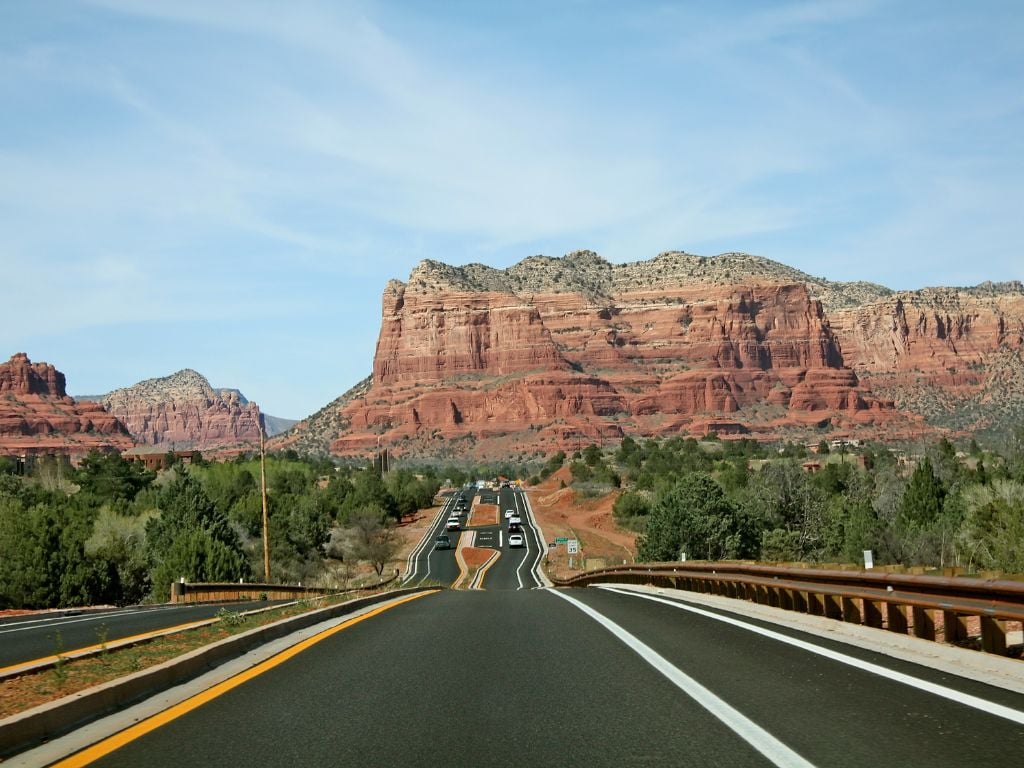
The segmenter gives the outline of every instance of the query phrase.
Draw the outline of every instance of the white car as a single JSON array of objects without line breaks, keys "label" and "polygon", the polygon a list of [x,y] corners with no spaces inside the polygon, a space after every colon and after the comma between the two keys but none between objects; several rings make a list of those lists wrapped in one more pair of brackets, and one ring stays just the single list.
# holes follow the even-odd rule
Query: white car
[{"label": "white car", "polygon": [[508,519],[514,516],[516,513],[515,511],[511,509],[506,509],[504,515],[505,519]]},{"label": "white car", "polygon": [[520,548],[525,546],[525,543],[523,535],[518,533],[514,533],[509,535],[508,540],[508,546],[511,548]]},{"label": "white car", "polygon": [[446,527],[447,530],[460,530],[461,526],[459,519],[455,518],[447,520]]},{"label": "white car", "polygon": [[518,515],[514,515],[508,518],[508,523],[510,527],[517,526],[521,525],[521,519]]}]

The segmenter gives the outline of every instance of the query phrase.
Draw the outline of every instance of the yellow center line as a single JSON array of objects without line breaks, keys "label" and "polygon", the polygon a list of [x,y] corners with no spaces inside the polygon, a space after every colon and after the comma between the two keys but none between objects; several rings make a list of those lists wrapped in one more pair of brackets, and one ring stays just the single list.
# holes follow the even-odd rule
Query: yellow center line
[{"label": "yellow center line", "polygon": [[433,593],[433,591],[414,594],[392,603],[379,607],[308,638],[245,671],[101,741],[63,760],[53,764],[53,768],[69,768],[87,765],[152,731],[178,718],[288,660],[326,638],[365,620],[405,603]]},{"label": "yellow center line", "polygon": [[107,642],[84,647],[45,657],[0,668],[0,678],[7,676],[18,670],[33,667],[37,665],[51,664],[61,659],[69,660],[106,648],[110,650],[135,643],[173,633],[214,623],[219,619],[207,619],[174,626],[158,630],[117,639]]}]

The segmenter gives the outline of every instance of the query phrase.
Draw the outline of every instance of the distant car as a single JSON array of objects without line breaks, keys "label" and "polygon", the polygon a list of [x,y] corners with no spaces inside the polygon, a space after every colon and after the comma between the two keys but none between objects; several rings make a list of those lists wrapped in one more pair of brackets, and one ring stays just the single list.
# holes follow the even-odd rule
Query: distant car
[{"label": "distant car", "polygon": [[523,535],[519,533],[513,533],[509,535],[508,542],[508,546],[511,548],[520,548],[525,546],[525,543]]},{"label": "distant car", "polygon": [[456,518],[450,518],[446,524],[446,530],[460,530],[461,526],[460,521]]},{"label": "distant car", "polygon": [[508,518],[508,522],[510,527],[515,526],[520,526],[522,521],[518,515],[514,515]]},{"label": "distant car", "polygon": [[449,536],[445,534],[442,534],[437,537],[434,548],[439,550],[444,549],[450,549],[452,545],[451,544],[451,540]]},{"label": "distant car", "polygon": [[514,510],[510,509],[506,509],[504,516],[506,520],[512,517],[516,514]]}]

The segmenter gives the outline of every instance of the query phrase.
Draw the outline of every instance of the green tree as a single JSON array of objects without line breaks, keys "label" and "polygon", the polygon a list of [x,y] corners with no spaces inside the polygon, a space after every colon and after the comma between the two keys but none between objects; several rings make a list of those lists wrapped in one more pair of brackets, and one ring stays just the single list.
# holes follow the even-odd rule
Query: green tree
[{"label": "green tree", "polygon": [[738,531],[735,509],[718,483],[706,473],[691,473],[683,477],[666,493],[657,499],[650,512],[645,532],[638,541],[638,558],[643,561],[660,561],[675,560],[684,552],[691,558],[714,560],[737,556],[742,542]]},{"label": "green tree", "polygon": [[906,528],[918,528],[925,527],[935,522],[941,514],[946,493],[945,488],[935,473],[929,458],[925,456],[914,470],[900,505],[900,520]]},{"label": "green tree", "polygon": [[74,481],[80,488],[80,492],[87,501],[96,505],[112,501],[132,501],[140,491],[153,481],[155,475],[138,462],[129,462],[116,453],[101,453],[93,450],[83,459],[74,475]]},{"label": "green tree", "polygon": [[203,488],[201,483],[184,468],[179,466],[174,478],[160,496],[160,515],[149,520],[146,527],[146,550],[153,566],[152,581],[154,594],[160,599],[168,594],[171,582],[182,576],[189,581],[235,581],[249,575],[250,569],[239,540],[226,515],[216,507]]}]

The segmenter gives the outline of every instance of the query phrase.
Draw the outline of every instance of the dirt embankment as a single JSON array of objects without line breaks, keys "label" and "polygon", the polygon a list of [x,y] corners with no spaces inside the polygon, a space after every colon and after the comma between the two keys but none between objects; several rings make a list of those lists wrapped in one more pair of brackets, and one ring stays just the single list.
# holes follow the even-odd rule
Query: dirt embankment
[{"label": "dirt embankment", "polygon": [[563,467],[541,484],[527,489],[533,511],[549,543],[560,537],[579,540],[581,552],[572,556],[572,568],[569,567],[570,556],[564,543],[548,549],[547,562],[548,573],[552,575],[565,575],[583,569],[635,562],[637,533],[619,528],[611,511],[619,491],[585,499],[573,489],[562,485],[572,481],[568,467]]}]

